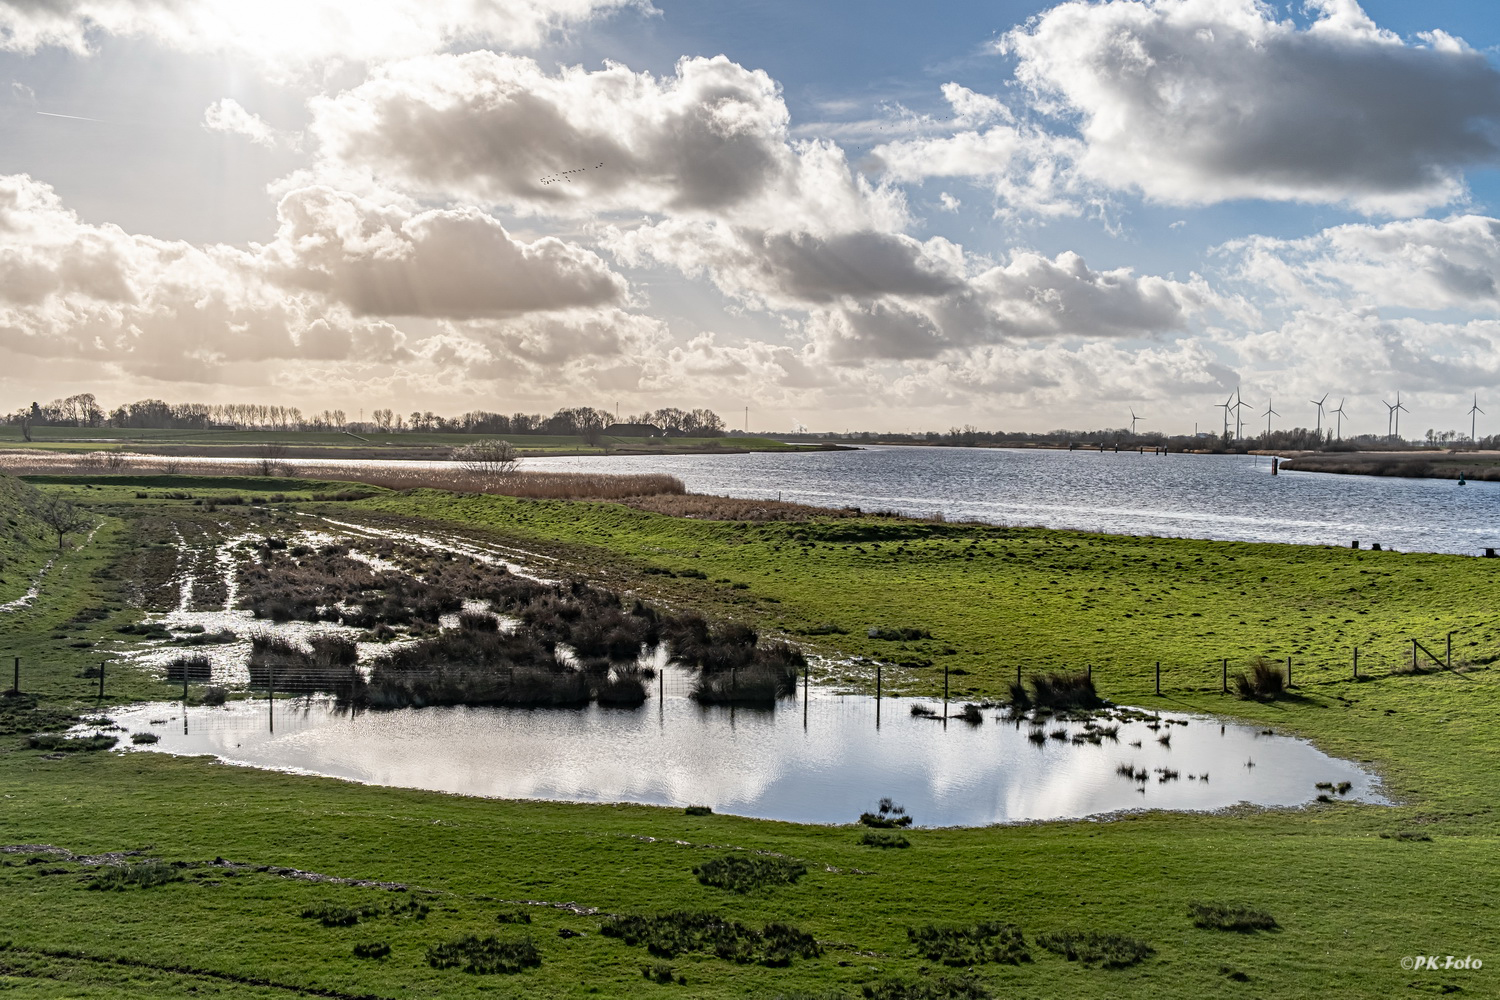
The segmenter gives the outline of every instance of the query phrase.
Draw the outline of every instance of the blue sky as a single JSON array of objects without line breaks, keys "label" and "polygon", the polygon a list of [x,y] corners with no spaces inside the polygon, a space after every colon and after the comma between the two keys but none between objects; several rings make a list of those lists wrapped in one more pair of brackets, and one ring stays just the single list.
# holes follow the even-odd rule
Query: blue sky
[{"label": "blue sky", "polygon": [[[764,415],[756,428],[1120,427],[1133,407],[1165,431],[1211,427],[1236,386],[1249,402],[1348,397],[1346,431],[1384,431],[1382,400],[1400,389],[1412,413],[1402,430],[1466,428],[1468,399],[1500,388],[1499,78],[1493,16],[1480,2],[1255,5],[1248,0],[946,5],[487,0],[277,0],[249,7],[220,0],[68,0],[0,6],[0,406],[93,390],[108,405],[145,397],[372,408],[534,410],[566,405],[705,406]],[[1290,425],[1313,422],[1311,406],[1277,404]]]}]

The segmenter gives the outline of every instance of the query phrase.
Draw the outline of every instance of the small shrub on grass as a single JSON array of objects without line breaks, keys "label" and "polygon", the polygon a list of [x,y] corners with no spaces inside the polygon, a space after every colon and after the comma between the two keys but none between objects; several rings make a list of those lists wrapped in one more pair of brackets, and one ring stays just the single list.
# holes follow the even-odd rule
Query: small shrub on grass
[{"label": "small shrub on grass", "polygon": [[498,914],[496,918],[497,923],[506,924],[531,924],[531,915],[528,911],[518,908],[513,910],[503,911]]},{"label": "small shrub on grass", "polygon": [[1208,903],[1192,902],[1187,905],[1196,927],[1247,933],[1256,931],[1277,929],[1279,925],[1273,917],[1266,911],[1239,904]]},{"label": "small shrub on grass", "polygon": [[914,981],[897,978],[889,978],[862,988],[863,996],[868,1000],[988,1000],[992,995],[988,988],[978,979],[972,975],[927,977]]},{"label": "small shrub on grass", "polygon": [[889,798],[883,798],[880,802],[875,813],[866,812],[861,814],[859,822],[868,827],[884,829],[910,827],[913,822],[913,818],[907,814],[904,807],[896,804]]},{"label": "small shrub on grass", "polygon": [[689,805],[684,810],[685,815],[692,816],[705,816],[714,814],[712,808],[708,806],[696,805]]},{"label": "small shrub on grass", "polygon": [[728,855],[694,867],[693,871],[701,884],[728,890],[742,894],[778,885],[793,884],[808,871],[803,863],[787,859],[738,855]]},{"label": "small shrub on grass", "polygon": [[87,887],[92,890],[107,891],[122,891],[133,888],[146,889],[182,880],[183,876],[180,870],[169,864],[159,861],[147,861],[133,864],[106,866],[95,875]]},{"label": "small shrub on grass", "polygon": [[1122,968],[1138,963],[1155,952],[1144,941],[1120,935],[1068,930],[1063,930],[1039,935],[1036,940],[1039,946],[1084,965],[1099,965],[1105,968]]},{"label": "small shrub on grass", "polygon": [[1014,925],[988,922],[969,926],[953,926],[927,925],[907,930],[908,937],[921,955],[931,961],[938,961],[951,966],[970,966],[994,962],[1016,965],[1032,960],[1020,929]]},{"label": "small shrub on grass", "polygon": [[1383,839],[1392,839],[1402,842],[1430,842],[1433,838],[1429,835],[1424,833],[1413,831],[1398,831],[1394,833],[1381,832],[1380,837]]},{"label": "small shrub on grass", "polygon": [[1251,664],[1250,671],[1236,674],[1235,681],[1237,696],[1245,700],[1273,700],[1283,694],[1286,688],[1286,677],[1281,667],[1270,663],[1263,659],[1258,659]]},{"label": "small shrub on grass", "polygon": [[911,847],[907,838],[899,834],[874,830],[865,832],[861,838],[860,843],[867,846],[885,849],[902,849]]},{"label": "small shrub on grass", "polygon": [[390,955],[391,949],[388,943],[382,942],[369,942],[355,945],[352,950],[353,957],[361,959],[384,959]]},{"label": "small shrub on grass", "polygon": [[214,707],[222,706],[226,703],[228,692],[223,686],[211,685],[203,689],[200,700],[202,705]]},{"label": "small shrub on grass", "polygon": [[513,974],[541,965],[541,956],[530,937],[505,940],[492,936],[481,938],[474,935],[468,936],[428,947],[427,959],[430,966],[441,969],[456,968],[471,974]]}]

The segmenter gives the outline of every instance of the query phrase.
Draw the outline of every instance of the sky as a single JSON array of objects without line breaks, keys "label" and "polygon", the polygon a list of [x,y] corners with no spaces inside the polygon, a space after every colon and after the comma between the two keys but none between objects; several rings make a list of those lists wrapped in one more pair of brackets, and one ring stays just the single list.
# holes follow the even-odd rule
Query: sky
[{"label": "sky", "polygon": [[1238,392],[1246,427],[1340,425],[1343,434],[1384,433],[1398,391],[1404,436],[1468,428],[1476,398],[1480,436],[1500,431],[1500,24],[1485,1],[1256,3],[1249,0],[1070,0],[1064,3],[753,0],[0,0],[0,411],[85,391],[109,406],[136,400],[275,403],[317,410],[545,411],[579,404],[629,412],[707,406],[756,431],[1099,428],[1129,426],[1178,433],[1222,429],[1225,401]]}]

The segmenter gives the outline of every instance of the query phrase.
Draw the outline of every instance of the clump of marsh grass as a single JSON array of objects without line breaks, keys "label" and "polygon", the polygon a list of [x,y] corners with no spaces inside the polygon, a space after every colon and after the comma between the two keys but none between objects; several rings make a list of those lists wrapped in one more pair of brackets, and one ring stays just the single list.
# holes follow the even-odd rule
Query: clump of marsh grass
[{"label": "clump of marsh grass", "polygon": [[1238,698],[1246,700],[1273,700],[1283,695],[1286,690],[1286,677],[1281,667],[1258,657],[1250,666],[1248,671],[1237,674],[1234,679]]},{"label": "clump of marsh grass", "polygon": [[368,942],[356,944],[353,948],[352,953],[353,957],[360,959],[380,960],[389,956],[391,952],[390,944],[384,942]]},{"label": "clump of marsh grass", "polygon": [[914,981],[898,977],[886,978],[862,988],[862,996],[868,1000],[989,1000],[993,995],[982,981],[970,973],[954,976],[925,976]]},{"label": "clump of marsh grass", "polygon": [[1030,704],[1053,709],[1092,709],[1101,707],[1104,703],[1097,693],[1090,675],[1086,672],[1066,673],[1062,672],[1031,675],[1031,685]]},{"label": "clump of marsh grass", "polygon": [[1061,930],[1040,935],[1035,939],[1038,945],[1071,961],[1077,961],[1086,966],[1098,965],[1104,968],[1121,968],[1139,963],[1154,953],[1154,949],[1141,940],[1122,935],[1073,930]]},{"label": "clump of marsh grass", "polygon": [[531,924],[531,914],[524,909],[517,908],[498,913],[496,917],[496,922],[503,924]]},{"label": "clump of marsh grass", "polygon": [[705,953],[740,964],[756,963],[769,966],[788,966],[794,958],[815,958],[822,952],[812,936],[795,927],[780,923],[769,923],[759,930],[707,911],[677,911],[655,916],[623,914],[607,917],[600,931],[606,936],[619,938],[631,946],[642,946],[659,958],[669,959],[685,953]]},{"label": "clump of marsh grass", "polygon": [[94,875],[88,885],[88,889],[103,891],[124,891],[128,889],[147,889],[182,880],[183,876],[180,869],[170,864],[156,860],[120,865],[107,865]]},{"label": "clump of marsh grass", "polygon": [[860,843],[865,846],[883,849],[905,849],[911,846],[910,841],[904,836],[897,833],[871,830],[864,833],[861,838]]},{"label": "clump of marsh grass", "polygon": [[705,805],[690,805],[684,808],[685,815],[698,817],[712,815],[714,810],[710,807]]},{"label": "clump of marsh grass", "polygon": [[461,938],[433,945],[428,948],[427,959],[429,966],[440,969],[458,968],[469,974],[515,974],[541,965],[541,956],[530,936],[506,940],[493,936],[481,938],[475,935],[468,935]]},{"label": "clump of marsh grass", "polygon": [[1279,925],[1269,912],[1242,904],[1190,902],[1187,909],[1192,916],[1194,926],[1201,928],[1248,933],[1257,931],[1278,929]]},{"label": "clump of marsh grass", "polygon": [[150,732],[143,731],[131,734],[131,742],[136,745],[153,744],[159,742],[160,738],[157,734]]},{"label": "clump of marsh grass", "polygon": [[724,856],[694,867],[693,871],[701,885],[716,887],[743,894],[780,885],[795,884],[807,871],[806,865],[799,861],[770,857],[749,857],[737,854]]},{"label": "clump of marsh grass", "polygon": [[316,919],[323,927],[337,927],[354,926],[361,918],[378,915],[379,909],[374,907],[350,907],[324,901],[304,907],[298,915],[305,919]]},{"label": "clump of marsh grass", "polygon": [[968,926],[928,925],[907,929],[908,938],[923,957],[946,965],[970,967],[978,964],[995,963],[1018,965],[1032,960],[1020,929],[1012,924],[987,922]]}]

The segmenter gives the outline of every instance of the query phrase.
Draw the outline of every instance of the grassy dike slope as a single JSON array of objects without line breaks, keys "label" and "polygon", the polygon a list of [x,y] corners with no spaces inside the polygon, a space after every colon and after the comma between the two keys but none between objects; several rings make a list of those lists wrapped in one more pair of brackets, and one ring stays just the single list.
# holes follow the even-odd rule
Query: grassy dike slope
[{"label": "grassy dike slope", "polygon": [[[1347,804],[1233,815],[1138,814],[1105,821],[911,832],[909,851],[862,848],[857,828],[800,826],[646,808],[493,801],[371,787],[145,754],[76,754],[52,760],[0,734],[0,843],[56,845],[80,853],[134,849],[191,865],[222,859],[432,889],[425,921],[371,915],[352,927],[326,928],[297,915],[317,903],[380,907],[398,896],[385,890],[296,879],[264,871],[185,867],[183,881],[123,892],[90,892],[84,865],[11,853],[0,873],[0,987],[23,997],[245,996],[770,997],[831,991],[850,997],[892,975],[914,979],[930,964],[913,953],[905,928],[928,922],[1014,921],[1028,936],[1065,927],[1135,935],[1156,949],[1146,963],[1127,969],[1086,968],[1033,947],[1034,963],[975,969],[997,997],[1365,997],[1497,994],[1496,801],[1500,786],[1494,723],[1500,699],[1495,670],[1377,678],[1361,683],[1308,673],[1299,698],[1262,707],[1220,697],[1216,674],[1151,697],[1151,643],[1198,656],[1201,631],[1255,653],[1272,641],[1321,648],[1283,621],[1369,630],[1393,643],[1401,629],[1473,622],[1474,654],[1495,652],[1478,622],[1495,601],[1487,565],[1480,560],[1155,540],[876,521],[751,526],[675,521],[610,505],[524,503],[423,493],[323,508],[336,519],[440,523],[525,545],[671,600],[794,628],[831,623],[852,631],[816,639],[827,647],[954,662],[974,690],[998,693],[1017,661],[1063,663],[1130,643],[1096,673],[1106,694],[1126,702],[1237,712],[1315,737],[1324,748],[1375,761],[1404,801],[1393,809]],[[774,969],[692,955],[671,961],[688,986],[656,986],[640,976],[647,952],[599,935],[599,918],[530,906],[542,967],[514,976],[474,976],[425,964],[426,946],[464,934],[521,933],[494,920],[516,900],[572,902],[614,913],[707,908],[756,926],[775,919],[799,925],[825,943],[825,956]],[[90,551],[70,560],[26,621],[26,634],[102,638],[106,623],[79,622],[79,610],[115,599],[110,566],[124,555],[122,522],[109,514]],[[729,848],[777,851],[809,862],[799,884],[739,896],[697,884],[690,869]],[[1283,929],[1249,936],[1193,928],[1185,907],[1192,900],[1246,902],[1272,912]],[[1401,970],[1404,954],[1476,955],[1492,969],[1432,973]],[[61,691],[89,653],[58,641],[39,667]],[[865,639],[864,623],[928,629],[935,638],[904,645]],[[893,558],[898,540],[844,537],[867,528],[910,530],[904,557]],[[361,941],[387,941],[393,952],[383,961],[354,960],[349,950]],[[1201,559],[1205,584],[1147,570]],[[1249,566],[1262,591],[1218,593]],[[1028,604],[978,595],[1044,588]],[[701,570],[707,579],[646,573],[645,569]],[[941,666],[910,671],[930,691]],[[0,618],[0,646],[17,639],[14,622]]]}]

